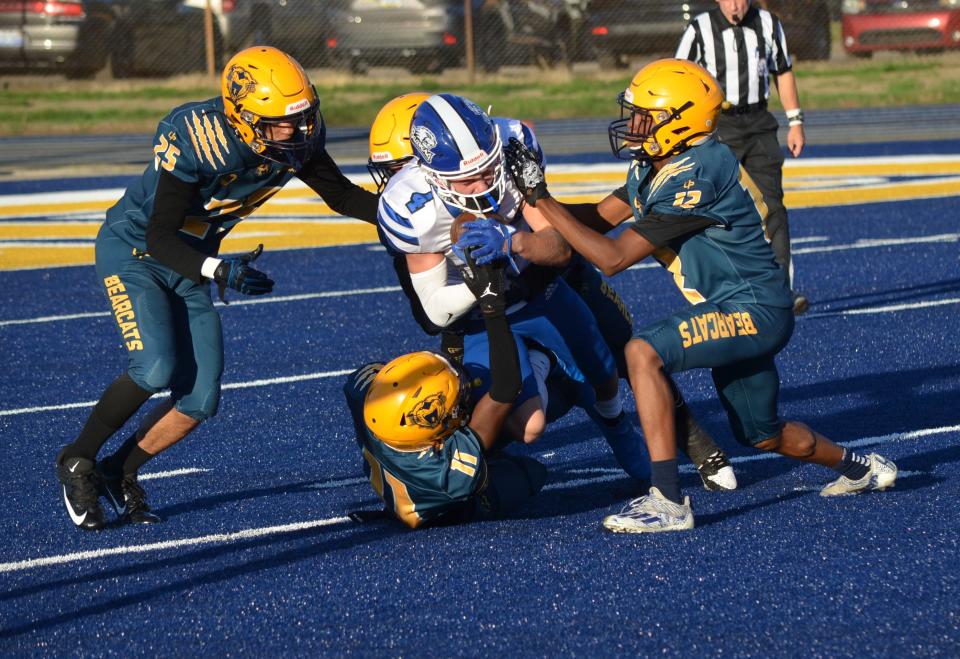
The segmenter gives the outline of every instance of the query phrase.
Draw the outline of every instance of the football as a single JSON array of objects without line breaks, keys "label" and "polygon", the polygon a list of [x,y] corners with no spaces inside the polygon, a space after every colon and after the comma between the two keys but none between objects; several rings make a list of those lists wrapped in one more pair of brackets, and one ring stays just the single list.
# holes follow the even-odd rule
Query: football
[{"label": "football", "polygon": [[463,232],[462,226],[468,222],[479,220],[478,216],[468,212],[464,212],[457,216],[451,226],[450,235],[452,245],[457,243]]}]

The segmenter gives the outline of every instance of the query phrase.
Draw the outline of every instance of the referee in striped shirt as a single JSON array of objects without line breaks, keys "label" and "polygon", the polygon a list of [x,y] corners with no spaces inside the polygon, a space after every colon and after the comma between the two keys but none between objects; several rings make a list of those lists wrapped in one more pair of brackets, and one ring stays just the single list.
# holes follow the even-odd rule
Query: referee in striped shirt
[{"label": "referee in striped shirt", "polygon": [[[768,207],[766,230],[777,260],[787,271],[792,289],[793,280],[787,212],[783,204],[782,168],[785,157],[777,140],[778,120],[766,109],[772,80],[776,86],[789,123],[787,148],[794,157],[799,156],[804,145],[803,116],[799,106],[798,91],[785,36],[779,19],[765,9],[751,6],[750,0],[716,0],[718,7],[694,17],[681,38],[675,57],[694,61],[710,71],[719,82],[731,107],[722,113],[718,122],[718,137],[731,148],[762,192]],[[794,313],[801,314],[807,310],[808,299],[794,290]]]}]

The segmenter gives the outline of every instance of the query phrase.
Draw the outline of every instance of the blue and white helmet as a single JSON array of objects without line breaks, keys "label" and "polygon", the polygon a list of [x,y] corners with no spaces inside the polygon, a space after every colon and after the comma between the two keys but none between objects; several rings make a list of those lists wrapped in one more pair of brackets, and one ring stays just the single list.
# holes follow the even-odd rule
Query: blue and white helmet
[{"label": "blue and white helmet", "polygon": [[[447,93],[430,96],[418,107],[412,118],[410,137],[414,152],[431,186],[440,199],[450,206],[474,213],[497,212],[504,194],[505,186],[501,139],[493,122],[481,108],[468,99]],[[462,193],[456,189],[458,183],[463,183],[466,178],[469,182],[484,181],[484,188]]]}]

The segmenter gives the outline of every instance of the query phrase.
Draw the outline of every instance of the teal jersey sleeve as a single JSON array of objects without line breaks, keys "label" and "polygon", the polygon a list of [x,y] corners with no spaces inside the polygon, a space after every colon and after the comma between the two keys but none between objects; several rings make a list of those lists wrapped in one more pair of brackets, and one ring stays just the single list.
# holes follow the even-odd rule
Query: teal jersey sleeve
[{"label": "teal jersey sleeve", "polygon": [[194,152],[191,144],[187,140],[185,126],[177,127],[169,115],[159,123],[153,142],[153,170],[158,173],[162,169],[171,173],[179,179],[188,183],[195,183],[201,180]]}]

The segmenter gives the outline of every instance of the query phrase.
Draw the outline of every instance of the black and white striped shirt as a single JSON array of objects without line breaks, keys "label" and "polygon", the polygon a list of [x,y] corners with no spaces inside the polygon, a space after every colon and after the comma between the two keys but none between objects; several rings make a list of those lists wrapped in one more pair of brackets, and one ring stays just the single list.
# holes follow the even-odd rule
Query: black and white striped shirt
[{"label": "black and white striped shirt", "polygon": [[770,93],[770,75],[778,75],[791,70],[792,62],[780,20],[768,11],[757,7],[751,7],[739,25],[730,24],[718,7],[693,18],[682,37],[676,53],[677,58],[691,60],[703,66],[714,75],[725,92],[727,100],[734,106],[754,105],[766,101]]}]

